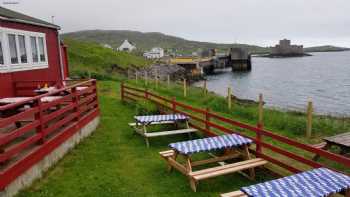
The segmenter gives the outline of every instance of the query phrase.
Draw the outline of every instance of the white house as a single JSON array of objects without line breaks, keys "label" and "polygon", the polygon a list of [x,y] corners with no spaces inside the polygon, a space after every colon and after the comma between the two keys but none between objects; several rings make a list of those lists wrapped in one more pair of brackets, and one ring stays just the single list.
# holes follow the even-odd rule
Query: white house
[{"label": "white house", "polygon": [[143,54],[144,57],[148,59],[158,59],[164,57],[164,49],[163,49],[159,47],[154,47],[156,48],[152,48],[151,51],[148,51]]},{"label": "white house", "polygon": [[110,45],[108,44],[105,44],[101,45],[105,48],[112,49],[114,48]]},{"label": "white house", "polygon": [[127,40],[124,40],[124,41],[120,46],[118,49],[120,51],[125,51],[130,52],[136,49],[136,46],[135,46]]}]

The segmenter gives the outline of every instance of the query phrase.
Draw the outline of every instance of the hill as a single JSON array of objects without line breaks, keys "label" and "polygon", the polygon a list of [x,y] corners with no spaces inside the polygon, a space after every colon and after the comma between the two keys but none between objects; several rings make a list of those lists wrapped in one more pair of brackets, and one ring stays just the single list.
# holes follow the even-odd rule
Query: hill
[{"label": "hill", "polygon": [[350,48],[339,47],[335,46],[327,45],[323,45],[325,46],[320,46],[305,48],[305,52],[333,52],[346,51],[350,50]]},{"label": "hill", "polygon": [[[161,47],[165,49],[176,49],[177,53],[184,54],[190,54],[198,50],[199,48],[204,49],[215,48],[220,50],[218,51],[227,51],[231,47],[241,47],[246,49],[250,52],[255,53],[269,53],[272,49],[269,47],[263,47],[254,45],[240,44],[222,44],[218,43],[202,42],[187,40],[182,38],[164,34],[155,32],[143,33],[143,32],[123,30],[86,30],[84,31],[80,31],[68,33],[63,34],[62,37],[65,38],[92,42],[100,44],[110,44],[115,50],[126,39],[127,39],[136,44],[137,48],[141,51],[145,51],[157,46]],[[320,46],[305,48],[305,52],[315,52],[338,51],[350,50],[349,48],[339,47],[328,45]]]},{"label": "hill", "polygon": [[68,52],[70,68],[70,75],[72,76],[87,77],[87,75],[91,75],[94,78],[100,79],[105,78],[112,78],[114,74],[118,74],[122,70],[124,70],[130,67],[144,67],[149,66],[152,62],[138,56],[124,52],[116,52],[111,49],[105,48],[98,44],[89,42],[65,38],[64,42],[69,48]]},{"label": "hill", "polygon": [[94,42],[102,44],[108,44],[115,48],[119,47],[122,42],[127,39],[136,44],[137,48],[143,51],[148,50],[153,47],[159,46],[165,49],[177,49],[178,53],[186,54],[190,54],[200,48],[204,49],[215,48],[220,50],[225,51],[231,47],[241,47],[255,53],[266,53],[270,49],[262,47],[253,45],[241,44],[225,44],[205,42],[192,41],[177,37],[155,32],[145,33],[136,31],[118,30],[87,30],[83,31],[74,32],[63,34],[63,38],[70,38],[87,41]]}]

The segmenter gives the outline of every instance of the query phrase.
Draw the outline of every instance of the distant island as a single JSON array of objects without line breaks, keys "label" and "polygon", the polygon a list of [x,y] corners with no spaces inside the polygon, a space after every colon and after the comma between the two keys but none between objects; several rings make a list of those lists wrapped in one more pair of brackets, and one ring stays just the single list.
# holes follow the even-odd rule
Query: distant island
[{"label": "distant island", "polygon": [[322,46],[318,46],[306,48],[303,50],[306,52],[337,52],[346,51],[350,51],[350,48],[340,47],[333,46],[331,45],[326,45]]}]

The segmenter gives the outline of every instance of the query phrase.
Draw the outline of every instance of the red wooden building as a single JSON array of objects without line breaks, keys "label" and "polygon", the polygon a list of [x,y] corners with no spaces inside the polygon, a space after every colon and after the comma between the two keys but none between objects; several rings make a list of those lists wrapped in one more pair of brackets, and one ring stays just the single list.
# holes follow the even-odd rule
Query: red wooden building
[{"label": "red wooden building", "polygon": [[50,81],[55,82],[56,87],[62,85],[62,81],[67,77],[68,71],[67,50],[60,40],[58,31],[61,27],[5,8],[0,7],[0,89],[1,87],[0,98],[16,96],[15,87],[15,83],[22,81],[35,81],[33,80]]},{"label": "red wooden building", "polygon": [[[65,155],[69,150],[94,131],[99,123],[99,108],[97,94],[96,80],[82,80],[78,81],[66,80],[68,72],[67,49],[60,41],[58,31],[60,27],[32,17],[0,7],[0,196],[13,196],[20,190],[29,186],[36,179],[42,177],[43,173]],[[38,86],[42,87],[45,83],[50,87],[38,89]]]}]

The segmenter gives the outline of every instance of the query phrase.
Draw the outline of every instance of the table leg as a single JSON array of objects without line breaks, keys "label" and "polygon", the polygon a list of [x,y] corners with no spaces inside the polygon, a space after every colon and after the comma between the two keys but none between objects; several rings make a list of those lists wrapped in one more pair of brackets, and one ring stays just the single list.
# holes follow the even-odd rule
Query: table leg
[{"label": "table leg", "polygon": [[345,191],[345,197],[350,197],[350,189],[349,189]]},{"label": "table leg", "polygon": [[[328,143],[323,147],[320,149],[326,150],[326,151],[330,149],[332,145]],[[317,161],[320,157],[320,155],[316,154],[313,158],[312,160]]]},{"label": "table leg", "polygon": [[[251,158],[248,145],[244,145],[244,156],[246,160],[250,160]],[[253,180],[255,180],[255,170],[254,168],[250,168],[249,171],[249,177]]]},{"label": "table leg", "polygon": [[345,155],[350,152],[350,149],[346,147],[341,147],[340,155]]},{"label": "table leg", "polygon": [[[178,151],[175,151],[173,156],[170,157],[175,161],[176,161],[178,153],[176,152]],[[173,168],[171,164],[168,162],[168,172],[171,172]]]},{"label": "table leg", "polygon": [[[147,138],[144,134],[144,138],[146,143],[147,148],[151,147],[150,146],[148,136]],[[143,125],[143,133],[146,134],[147,132],[147,130],[146,125]]]},{"label": "table leg", "polygon": [[[192,164],[191,158],[188,156],[186,156],[186,162],[185,164],[188,175],[192,172],[192,167],[191,162]],[[197,184],[196,180],[194,180],[191,176],[187,176],[189,177],[190,185],[191,189],[195,192],[196,192],[196,188]]]},{"label": "table leg", "polygon": [[[186,119],[185,125],[186,123],[186,129],[189,129],[190,128],[189,125],[188,121]],[[188,136],[191,141],[192,138],[191,133],[188,133]]]}]

